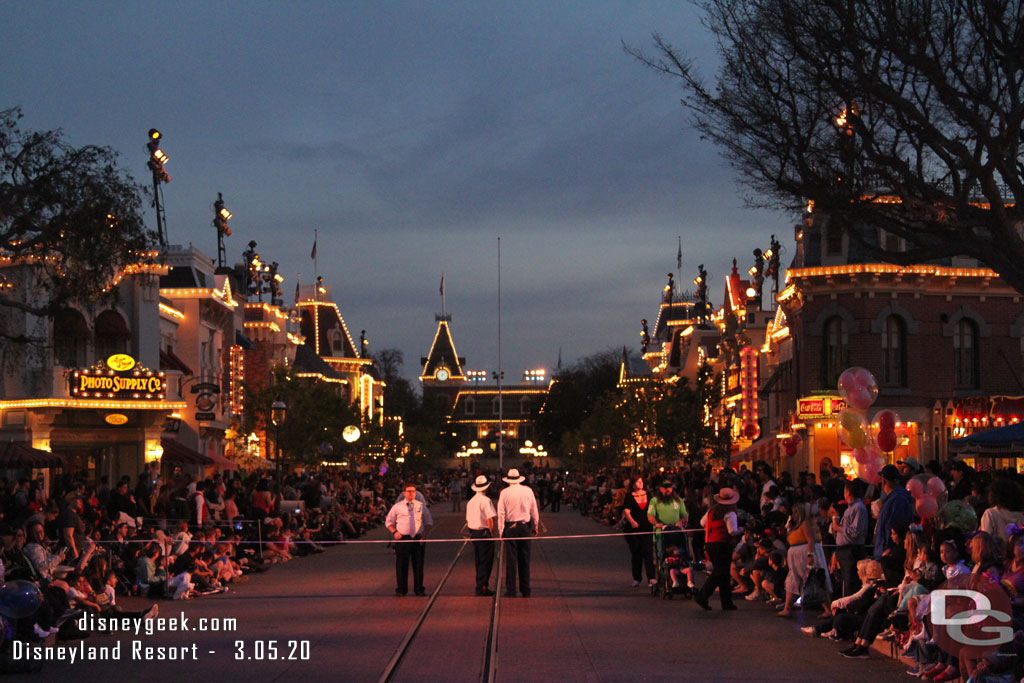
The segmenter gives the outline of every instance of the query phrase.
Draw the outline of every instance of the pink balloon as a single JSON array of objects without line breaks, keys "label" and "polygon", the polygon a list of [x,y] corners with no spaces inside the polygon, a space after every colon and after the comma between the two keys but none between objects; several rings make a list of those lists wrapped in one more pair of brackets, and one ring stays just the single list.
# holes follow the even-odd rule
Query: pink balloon
[{"label": "pink balloon", "polygon": [[926,485],[926,495],[934,497],[940,495],[946,491],[946,487],[942,479],[936,476],[932,475]]},{"label": "pink balloon", "polygon": [[794,444],[794,445],[799,446],[799,445],[802,441],[803,440],[801,434],[799,432],[795,432],[791,438]]},{"label": "pink balloon", "polygon": [[852,455],[854,459],[857,463],[864,463],[868,462],[869,458],[871,457],[867,451],[862,448],[857,448],[852,450]]},{"label": "pink balloon", "polygon": [[937,515],[938,511],[938,502],[934,497],[928,496],[917,499],[915,504],[915,508],[918,515],[923,520],[931,519]]},{"label": "pink balloon", "polygon": [[911,478],[906,487],[907,489],[915,500],[922,498],[925,493],[925,484],[919,478]]},{"label": "pink balloon", "polygon": [[872,386],[877,387],[877,381],[870,371],[862,367],[852,368],[854,379],[860,386],[866,387],[870,387]]},{"label": "pink balloon", "polygon": [[879,468],[875,463],[868,463],[858,463],[857,470],[859,478],[864,480],[871,484],[876,484],[880,481]]},{"label": "pink balloon", "polygon": [[872,374],[864,368],[858,367],[852,367],[845,370],[840,376],[838,383],[838,388],[841,395],[852,408],[859,410],[864,410],[872,404],[877,396],[878,391],[877,382]]},{"label": "pink balloon", "polygon": [[879,449],[885,452],[892,452],[898,444],[898,440],[894,430],[883,430],[885,431],[880,431],[876,437],[876,443]]},{"label": "pink balloon", "polygon": [[857,410],[865,410],[873,404],[876,397],[877,393],[871,391],[867,388],[863,387],[856,387],[847,393],[846,399],[849,406]]},{"label": "pink balloon", "polygon": [[893,410],[884,410],[875,415],[875,420],[878,424],[879,431],[895,430],[897,422],[899,422],[899,417]]}]

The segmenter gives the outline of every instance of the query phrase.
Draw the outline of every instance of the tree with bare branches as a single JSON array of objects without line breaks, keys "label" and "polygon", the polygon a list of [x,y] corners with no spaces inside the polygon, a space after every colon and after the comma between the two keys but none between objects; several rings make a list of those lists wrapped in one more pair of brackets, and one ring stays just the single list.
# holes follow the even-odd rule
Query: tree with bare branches
[{"label": "tree with bare branches", "polygon": [[625,50],[656,71],[677,78],[696,129],[719,146],[753,192],[747,199],[754,205],[799,209],[809,202],[846,226],[871,226],[904,239],[908,248],[898,253],[882,251],[880,240],[866,240],[867,230],[850,231],[876,257],[903,265],[961,255],[973,257],[997,271],[1011,286],[1024,293],[1024,241],[1021,222],[1024,197],[1024,157],[1021,152],[1024,109],[1024,8],[1018,0],[708,0],[699,3],[705,13],[704,25],[718,38],[721,67],[714,85],[708,85],[687,54],[656,33],[653,54],[626,45]]},{"label": "tree with bare branches", "polygon": [[[89,145],[79,148],[66,144],[60,131],[24,131],[19,128],[20,109],[0,110],[0,321],[9,319],[2,311],[19,311],[46,319],[65,306],[98,302],[113,295],[112,283],[130,265],[145,261],[155,241],[155,235],[145,227],[142,214],[143,190],[117,164],[117,155],[111,149]],[[38,339],[0,325],[0,345],[38,343]]]}]

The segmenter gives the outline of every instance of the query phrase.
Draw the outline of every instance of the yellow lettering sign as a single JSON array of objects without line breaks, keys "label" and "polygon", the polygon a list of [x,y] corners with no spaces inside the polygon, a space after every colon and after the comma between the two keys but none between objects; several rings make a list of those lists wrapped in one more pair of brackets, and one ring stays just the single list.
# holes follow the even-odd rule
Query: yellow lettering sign
[{"label": "yellow lettering sign", "polygon": [[132,369],[136,364],[135,359],[129,355],[125,354],[115,354],[108,357],[106,361],[107,366],[116,372],[125,372]]}]

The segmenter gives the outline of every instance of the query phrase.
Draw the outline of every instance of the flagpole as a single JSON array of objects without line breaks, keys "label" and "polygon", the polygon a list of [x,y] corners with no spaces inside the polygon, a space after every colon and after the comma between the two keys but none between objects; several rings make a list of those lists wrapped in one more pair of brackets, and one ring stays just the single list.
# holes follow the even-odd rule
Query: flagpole
[{"label": "flagpole", "polygon": [[497,243],[498,247],[497,286],[498,284],[498,305],[497,309],[498,317],[498,360],[497,383],[498,409],[498,423],[499,428],[498,441],[499,471],[503,471],[503,411],[502,388],[502,362],[501,313],[501,239],[499,235]]},{"label": "flagpole", "polygon": [[677,272],[676,285],[679,290],[680,296],[677,300],[681,300],[682,287],[681,270],[682,261],[681,242],[681,235],[678,238],[677,263]]},{"label": "flagpole", "polygon": [[444,273],[442,273],[441,284],[440,290],[442,301],[442,319],[444,319],[446,314],[446,296],[444,279],[445,279]]},{"label": "flagpole", "polygon": [[314,265],[315,275],[319,277],[318,256],[317,249],[316,249],[318,241],[318,230],[315,228],[314,250],[313,248]]}]

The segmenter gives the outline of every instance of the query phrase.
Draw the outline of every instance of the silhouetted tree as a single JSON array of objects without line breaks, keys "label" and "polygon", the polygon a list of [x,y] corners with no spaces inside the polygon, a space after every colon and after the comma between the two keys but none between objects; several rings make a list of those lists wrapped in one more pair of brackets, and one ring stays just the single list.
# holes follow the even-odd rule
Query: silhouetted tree
[{"label": "silhouetted tree", "polygon": [[845,226],[871,226],[904,239],[909,248],[899,253],[881,251],[879,240],[867,238],[871,231],[850,232],[875,256],[901,265],[967,254],[990,266],[1019,291],[1024,292],[1024,239],[1020,230],[1024,192],[1022,130],[1024,116],[1024,5],[1018,0],[711,0],[699,3],[706,13],[704,24],[717,37],[722,66],[716,84],[707,86],[686,54],[656,34],[654,56],[627,45],[626,50],[657,71],[678,78],[696,129],[720,147],[754,193],[751,203],[801,209],[808,200]]}]

